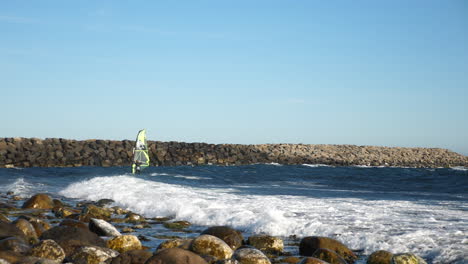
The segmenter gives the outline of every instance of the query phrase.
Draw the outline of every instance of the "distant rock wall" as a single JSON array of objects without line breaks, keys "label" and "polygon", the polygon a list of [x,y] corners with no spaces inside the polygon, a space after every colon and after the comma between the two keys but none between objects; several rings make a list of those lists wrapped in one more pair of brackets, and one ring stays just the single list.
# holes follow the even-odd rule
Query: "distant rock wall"
[{"label": "distant rock wall", "polygon": [[[238,165],[260,163],[300,164],[323,164],[339,166],[356,165],[381,166],[423,167],[441,167],[468,166],[468,157],[445,149],[429,148],[411,148],[339,145],[271,144],[249,145],[170,142],[148,141],[151,164],[167,166],[182,165]],[[54,138],[43,139],[31,138],[0,138],[0,167],[66,167],[89,166],[127,166],[131,164],[133,141],[127,140],[120,141],[108,140],[86,140],[82,141]]]}]

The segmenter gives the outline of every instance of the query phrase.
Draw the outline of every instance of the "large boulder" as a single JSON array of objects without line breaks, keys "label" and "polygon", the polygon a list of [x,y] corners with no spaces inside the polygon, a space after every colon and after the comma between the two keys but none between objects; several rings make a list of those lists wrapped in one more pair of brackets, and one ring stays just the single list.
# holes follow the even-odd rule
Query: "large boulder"
[{"label": "large boulder", "polygon": [[232,257],[233,251],[223,240],[217,237],[210,235],[201,235],[193,240],[191,244],[191,250],[196,253],[201,255],[205,255],[212,256],[219,260],[224,259],[228,259]]},{"label": "large boulder", "polygon": [[49,195],[45,194],[41,193],[43,194],[37,194],[33,196],[26,201],[24,203],[22,207],[24,209],[32,208],[33,209],[51,209],[55,206],[52,199]]},{"label": "large boulder", "polygon": [[27,240],[25,235],[18,227],[13,224],[5,222],[0,221],[0,239],[2,239],[10,237],[17,237],[22,239]]},{"label": "large boulder", "polygon": [[144,250],[131,250],[121,254],[115,258],[113,258],[111,264],[143,264],[153,255],[151,252]]},{"label": "large boulder", "polygon": [[91,218],[89,224],[89,230],[93,232],[100,236],[113,236],[113,237],[122,235],[113,225],[101,219]]},{"label": "large boulder", "polygon": [[165,249],[158,252],[148,259],[145,264],[208,264],[203,258],[196,254],[190,251],[179,248],[168,248],[170,249]]},{"label": "large boulder", "polygon": [[234,250],[240,247],[243,243],[243,239],[244,239],[241,232],[230,227],[226,226],[215,226],[207,229],[202,232],[201,234],[206,234],[215,236],[223,240],[224,241]]},{"label": "large boulder", "polygon": [[325,237],[311,236],[309,237],[304,237],[301,241],[299,247],[299,251],[300,255],[305,256],[312,256],[316,250],[320,248],[324,249],[328,249],[335,252],[342,257],[345,261],[349,263],[353,263],[356,261],[357,257],[352,251],[343,244],[337,240]]},{"label": "large boulder", "polygon": [[67,226],[57,226],[48,230],[41,235],[40,240],[51,239],[55,241],[64,249],[66,256],[69,256],[77,248],[84,246],[93,246],[106,247],[106,242],[97,235],[87,229],[80,228]]},{"label": "large boulder", "polygon": [[320,259],[312,257],[307,257],[303,258],[300,262],[297,263],[300,264],[329,264],[329,263]]},{"label": "large boulder", "polygon": [[271,264],[271,263],[267,256],[264,254],[259,250],[255,248],[247,247],[243,247],[236,250],[233,255],[233,259],[237,260],[240,264]]},{"label": "large boulder", "polygon": [[325,261],[331,264],[347,264],[347,263],[340,255],[333,251],[328,249],[322,248],[318,248],[312,255],[312,257]]},{"label": "large boulder", "polygon": [[248,244],[264,252],[277,254],[282,252],[284,248],[284,244],[282,239],[275,237],[267,235],[253,235],[248,238]]},{"label": "large boulder", "polygon": [[120,254],[116,251],[108,248],[93,246],[85,246],[76,250],[70,257],[71,262],[75,264],[93,264],[110,263],[111,259],[118,256]]},{"label": "large boulder", "polygon": [[36,232],[32,224],[25,219],[21,218],[19,218],[13,222],[14,225],[23,232],[28,242],[29,242],[32,244],[38,242],[38,237]]},{"label": "large boulder", "polygon": [[0,241],[0,251],[12,251],[21,254],[28,252],[31,248],[24,240],[14,237],[8,237],[10,238],[5,238],[1,240]]},{"label": "large boulder", "polygon": [[65,257],[65,252],[61,246],[53,240],[49,239],[46,239],[33,246],[33,247],[31,251],[31,255],[36,257],[50,259],[59,262],[59,263],[63,261]]},{"label": "large boulder", "polygon": [[132,235],[122,235],[113,238],[107,241],[107,245],[108,247],[117,251],[121,253],[132,250],[140,250],[142,247],[140,240],[136,236]]},{"label": "large boulder", "polygon": [[374,252],[369,256],[367,260],[367,264],[391,264],[392,258],[393,258],[393,254],[390,252],[384,250],[380,250],[375,252]]},{"label": "large boulder", "polygon": [[414,254],[410,253],[405,253],[401,254],[397,254],[393,255],[392,262],[390,263],[395,264],[427,264],[425,260],[424,260],[420,257]]}]

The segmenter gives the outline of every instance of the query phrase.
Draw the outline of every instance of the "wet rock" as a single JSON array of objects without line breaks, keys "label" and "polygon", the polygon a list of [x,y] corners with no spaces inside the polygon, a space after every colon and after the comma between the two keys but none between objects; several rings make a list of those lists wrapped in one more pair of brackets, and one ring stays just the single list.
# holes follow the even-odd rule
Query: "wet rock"
[{"label": "wet rock", "polygon": [[52,210],[57,218],[66,218],[71,216],[75,214],[78,214],[80,211],[70,208],[64,207],[54,207],[53,210]]},{"label": "wet rock", "polygon": [[16,252],[10,251],[0,251],[0,259],[2,259],[9,262],[10,263],[16,263],[20,261],[24,256]]},{"label": "wet rock", "polygon": [[131,228],[127,227],[126,227],[122,229],[122,233],[131,233],[135,232],[135,230]]},{"label": "wet rock", "polygon": [[177,247],[180,248],[188,250],[190,250],[191,242],[192,244],[193,239],[185,239],[177,238],[175,239],[170,239],[163,242],[157,247],[156,252],[157,252],[164,249]]},{"label": "wet rock", "polygon": [[322,248],[318,248],[312,255],[312,257],[318,258],[331,264],[347,264],[347,263],[340,255],[333,251],[328,249]]},{"label": "wet rock", "polygon": [[31,218],[27,219],[31,224],[36,232],[36,233],[39,238],[42,234],[44,232],[51,228],[50,224],[45,221],[38,218],[33,217],[29,217]]},{"label": "wet rock", "polygon": [[23,258],[18,262],[14,264],[58,264],[59,262],[54,261],[54,260],[42,258],[40,258],[32,256],[27,256]]},{"label": "wet rock", "polygon": [[108,248],[93,246],[85,246],[78,249],[70,256],[70,260],[75,264],[97,264],[109,262],[113,258],[118,256],[120,254],[116,251]]},{"label": "wet rock", "polygon": [[30,208],[37,209],[51,209],[55,206],[52,199],[49,195],[45,194],[37,194],[26,200],[22,207],[24,209]]},{"label": "wet rock", "polygon": [[191,250],[196,253],[202,255],[207,255],[215,257],[217,259],[228,259],[232,257],[233,251],[224,241],[217,237],[210,235],[201,235],[193,240],[191,244]]},{"label": "wet rock", "polygon": [[18,227],[11,223],[1,222],[0,220],[0,239],[2,239],[10,237],[17,237],[22,239],[26,241],[27,240],[25,235]]},{"label": "wet rock", "polygon": [[111,213],[107,209],[95,206],[95,205],[90,204],[86,206],[85,206],[82,211],[80,215],[80,221],[87,222],[92,218],[101,219],[107,221],[111,220],[110,219]]},{"label": "wet rock", "polygon": [[215,226],[207,229],[202,232],[201,234],[206,234],[215,236],[223,240],[224,241],[234,250],[242,246],[243,240],[244,239],[241,232],[227,226]]},{"label": "wet rock", "polygon": [[118,236],[111,239],[107,241],[107,246],[112,249],[116,250],[121,253],[132,250],[140,250],[142,247],[141,243],[137,237],[133,235],[121,235],[123,236]]},{"label": "wet rock", "polygon": [[105,207],[110,205],[115,202],[114,200],[110,199],[101,199],[97,201],[96,204],[99,207]]},{"label": "wet rock", "polygon": [[145,250],[133,250],[122,253],[118,256],[112,260],[111,264],[144,264],[149,258],[153,256],[154,255],[150,252]]},{"label": "wet rock", "polygon": [[28,252],[31,248],[26,242],[21,239],[14,237],[11,237],[0,240],[0,251],[12,251],[21,254]]},{"label": "wet rock", "polygon": [[311,236],[309,237],[304,237],[301,241],[299,247],[299,251],[300,255],[307,256],[312,256],[317,249],[321,248],[328,249],[335,252],[342,257],[345,261],[349,263],[353,263],[356,261],[357,257],[352,251],[339,241],[325,237]]},{"label": "wet rock", "polygon": [[131,213],[127,213],[125,219],[126,217],[126,222],[131,223],[138,223],[145,222],[145,218],[142,216],[138,214],[133,213],[129,212]]},{"label": "wet rock", "polygon": [[66,226],[80,228],[87,230],[88,230],[88,225],[85,223],[81,221],[70,219],[64,219],[64,220],[60,222],[59,226]]},{"label": "wet rock", "polygon": [[265,235],[253,235],[248,238],[248,244],[264,252],[278,254],[282,252],[284,248],[284,244],[282,239],[276,237]]},{"label": "wet rock", "polygon": [[0,214],[0,222],[3,222],[10,223],[11,221],[7,216],[1,213]]},{"label": "wet rock", "polygon": [[281,263],[284,263],[295,264],[301,261],[301,259],[297,257],[291,256],[286,257],[281,259]]},{"label": "wet rock", "polygon": [[242,248],[240,248],[235,251],[233,255],[233,259],[237,260],[239,263],[244,264],[271,264],[270,260],[259,250],[254,248],[246,247]]},{"label": "wet rock", "polygon": [[393,254],[387,251],[383,250],[379,250],[379,251],[374,252],[369,256],[367,260],[367,264],[391,264]]},{"label": "wet rock", "polygon": [[31,255],[36,257],[50,259],[58,262],[62,262],[64,260],[65,256],[65,252],[61,246],[53,240],[50,239],[46,239],[33,246],[32,250],[31,251]]},{"label": "wet rock", "polygon": [[179,230],[182,229],[189,227],[191,224],[187,221],[176,221],[172,222],[166,222],[162,225],[165,227],[169,229]]},{"label": "wet rock", "polygon": [[306,257],[302,259],[298,264],[329,264],[329,263],[320,259],[312,257]]},{"label": "wet rock", "polygon": [[91,218],[89,224],[89,230],[93,232],[100,236],[121,236],[121,234],[113,225],[109,223],[104,220],[100,219]]},{"label": "wet rock", "polygon": [[13,222],[14,225],[23,232],[28,242],[32,244],[38,242],[38,237],[36,232],[32,224],[26,220],[22,218],[19,218]]},{"label": "wet rock", "polygon": [[190,251],[179,248],[169,248],[160,251],[155,254],[150,258],[146,262],[146,264],[208,264],[203,258],[196,254]]},{"label": "wet rock", "polygon": [[43,240],[47,239],[51,239],[55,241],[64,249],[66,256],[69,256],[77,248],[83,246],[93,246],[106,247],[106,242],[97,235],[87,229],[80,228],[68,226],[57,226],[48,230],[41,235],[40,239]]},{"label": "wet rock", "polygon": [[414,254],[410,253],[406,253],[402,254],[397,254],[393,255],[392,262],[390,263],[395,264],[427,264],[425,260],[424,260],[420,257]]}]

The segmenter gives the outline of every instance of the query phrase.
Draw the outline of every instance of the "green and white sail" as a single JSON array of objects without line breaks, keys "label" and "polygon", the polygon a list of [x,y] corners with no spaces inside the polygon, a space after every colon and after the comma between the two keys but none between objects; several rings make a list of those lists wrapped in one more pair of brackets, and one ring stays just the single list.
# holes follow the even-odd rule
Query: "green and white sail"
[{"label": "green and white sail", "polygon": [[139,131],[136,139],[135,144],[133,151],[133,156],[132,173],[135,174],[138,165],[140,167],[140,171],[149,166],[150,159],[149,158],[147,142],[146,137],[146,130],[144,129]]}]

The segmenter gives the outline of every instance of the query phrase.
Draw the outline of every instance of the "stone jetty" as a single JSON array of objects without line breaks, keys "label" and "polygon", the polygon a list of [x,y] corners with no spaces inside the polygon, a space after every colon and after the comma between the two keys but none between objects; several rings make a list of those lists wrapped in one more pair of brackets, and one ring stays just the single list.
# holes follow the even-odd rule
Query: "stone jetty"
[{"label": "stone jetty", "polygon": [[[283,144],[262,144],[252,145],[195,143],[148,141],[149,151],[152,166],[205,165],[241,165],[261,163],[300,164],[322,164],[336,166],[351,166],[355,165],[376,166],[419,167],[446,167],[463,166],[468,167],[468,157],[446,149],[434,148],[415,148],[339,145]],[[127,166],[131,165],[133,140],[121,140],[123,141],[94,139],[88,140],[74,140],[59,138],[49,138],[45,139],[33,138],[0,138],[0,167],[8,168],[13,167],[67,167],[90,166]]]}]

